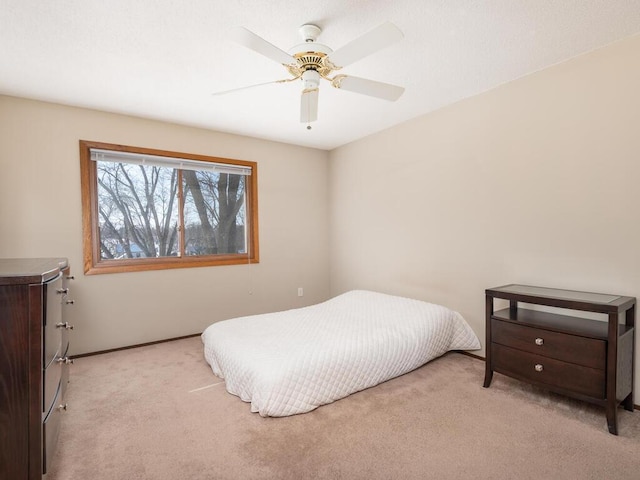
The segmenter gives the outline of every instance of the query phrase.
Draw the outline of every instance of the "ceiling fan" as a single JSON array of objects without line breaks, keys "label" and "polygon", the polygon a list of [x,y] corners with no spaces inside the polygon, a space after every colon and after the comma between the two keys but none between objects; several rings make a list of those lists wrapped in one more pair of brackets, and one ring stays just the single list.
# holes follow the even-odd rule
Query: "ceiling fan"
[{"label": "ceiling fan", "polygon": [[320,27],[312,24],[304,24],[298,29],[305,43],[292,47],[287,53],[244,27],[236,28],[231,38],[240,44],[284,66],[291,77],[216,93],[213,95],[220,95],[269,84],[290,82],[301,79],[303,86],[301,95],[300,122],[307,124],[307,129],[311,129],[310,123],[317,120],[319,84],[322,79],[327,80],[333,87],[390,101],[396,101],[404,91],[403,87],[353,76],[339,74],[332,76],[334,72],[394,43],[404,38],[402,33],[393,23],[387,22],[334,51],[327,46],[316,41],[321,32]]}]

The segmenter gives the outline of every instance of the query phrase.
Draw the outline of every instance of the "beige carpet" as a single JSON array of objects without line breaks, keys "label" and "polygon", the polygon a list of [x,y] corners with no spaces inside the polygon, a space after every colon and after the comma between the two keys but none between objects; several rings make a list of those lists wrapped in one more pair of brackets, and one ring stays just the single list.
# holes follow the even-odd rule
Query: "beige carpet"
[{"label": "beige carpet", "polygon": [[64,418],[57,456],[47,480],[132,479],[601,479],[640,479],[640,412],[620,411],[619,437],[608,434],[603,409],[551,395],[495,373],[491,389],[482,388],[484,362],[458,353],[450,353],[415,371],[306,414],[283,418],[264,418],[250,412],[249,405],[226,392],[203,359],[201,341],[198,337],[79,359],[72,368],[68,399],[69,409]]}]

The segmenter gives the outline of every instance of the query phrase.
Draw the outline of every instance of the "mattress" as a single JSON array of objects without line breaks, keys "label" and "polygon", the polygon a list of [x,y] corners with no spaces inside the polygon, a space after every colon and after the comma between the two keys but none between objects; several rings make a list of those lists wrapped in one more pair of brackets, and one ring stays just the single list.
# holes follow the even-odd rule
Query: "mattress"
[{"label": "mattress", "polygon": [[308,412],[318,407],[408,372],[451,350],[473,350],[481,348],[477,336],[459,313],[437,304],[364,290],[354,290],[313,306],[279,312],[235,318],[214,323],[203,332],[204,356],[215,375],[223,379],[228,392],[251,404],[251,411],[264,416],[285,416]]}]

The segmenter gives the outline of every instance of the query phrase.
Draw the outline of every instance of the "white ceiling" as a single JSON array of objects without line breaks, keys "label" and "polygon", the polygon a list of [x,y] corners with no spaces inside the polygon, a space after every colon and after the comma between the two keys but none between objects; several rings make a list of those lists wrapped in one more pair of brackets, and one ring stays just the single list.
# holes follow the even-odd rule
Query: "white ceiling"
[{"label": "white ceiling", "polygon": [[[263,0],[0,0],[0,93],[150,118],[329,150],[575,56],[640,32],[640,0]],[[232,27],[244,26],[285,51],[301,42],[297,27],[310,22],[324,29],[318,41],[335,50],[386,21],[394,22],[405,34],[404,40],[345,68],[340,72],[407,87],[403,96],[395,103],[334,89],[326,81],[321,84],[318,120],[310,131],[299,120],[300,83],[266,85],[218,97],[211,93],[288,77],[284,67],[228,39]]]}]

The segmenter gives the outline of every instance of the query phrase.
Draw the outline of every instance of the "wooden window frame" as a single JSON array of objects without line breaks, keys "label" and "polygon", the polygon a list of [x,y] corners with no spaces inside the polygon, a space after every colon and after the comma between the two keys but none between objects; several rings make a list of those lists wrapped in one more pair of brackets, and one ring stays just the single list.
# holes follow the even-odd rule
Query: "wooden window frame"
[{"label": "wooden window frame", "polygon": [[[257,162],[247,161],[129,146],[99,142],[80,140],[80,162],[83,234],[84,269],[86,275],[197,267],[248,264],[259,263],[257,179]],[[97,185],[97,162],[91,160],[91,148],[151,155],[250,167],[253,173],[247,177],[245,188],[247,215],[246,226],[249,230],[247,237],[248,252],[240,254],[224,254],[192,256],[103,260],[100,254],[99,237]],[[182,217],[182,211],[178,216]]]}]

